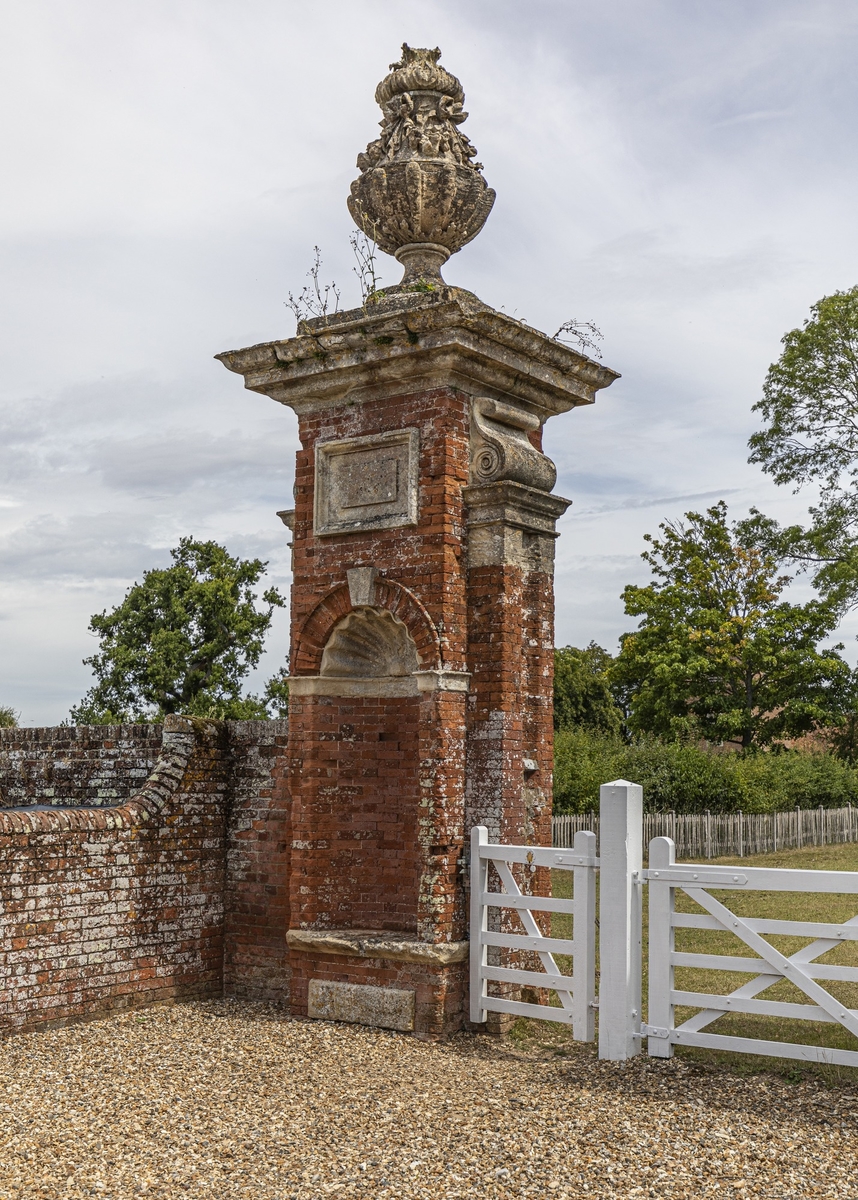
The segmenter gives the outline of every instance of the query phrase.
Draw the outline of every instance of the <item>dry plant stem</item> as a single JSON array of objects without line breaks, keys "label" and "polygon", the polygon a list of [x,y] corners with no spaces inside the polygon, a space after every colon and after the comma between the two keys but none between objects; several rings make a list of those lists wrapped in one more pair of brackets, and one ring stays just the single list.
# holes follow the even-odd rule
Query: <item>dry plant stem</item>
[{"label": "dry plant stem", "polygon": [[553,338],[566,344],[575,344],[581,352],[589,352],[601,360],[602,354],[598,343],[603,340],[603,334],[593,321],[582,321],[573,318],[563,323],[553,336]]},{"label": "dry plant stem", "polygon": [[356,262],[353,272],[357,277],[360,285],[362,302],[365,304],[369,298],[378,295],[382,279],[378,273],[376,260],[378,247],[374,241],[361,231],[356,231],[349,235],[349,240]]},{"label": "dry plant stem", "polygon": [[329,316],[329,308],[333,302],[332,314],[338,312],[340,293],[335,282],[323,285],[318,282],[322,263],[320,247],[314,246],[314,263],[306,274],[312,280],[310,285],[304,287],[296,300],[290,290],[286,304],[295,316],[298,330],[308,318],[323,318]]}]

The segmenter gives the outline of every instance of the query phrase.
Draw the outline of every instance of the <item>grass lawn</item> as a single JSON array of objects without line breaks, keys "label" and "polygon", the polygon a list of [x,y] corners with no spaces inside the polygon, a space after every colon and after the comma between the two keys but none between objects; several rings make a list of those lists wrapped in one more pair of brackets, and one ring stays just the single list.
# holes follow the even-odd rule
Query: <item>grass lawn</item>
[{"label": "grass lawn", "polygon": [[[858,895],[748,891],[716,891],[717,898],[738,915],[802,921],[842,922],[858,914]],[[853,1050],[858,1050],[858,1041],[837,1024],[728,1013],[707,1027],[708,1032]],[[703,1062],[717,1062],[744,1073],[764,1070],[775,1071],[795,1080],[813,1074],[829,1080],[842,1079],[858,1082],[858,1070],[826,1064],[816,1066],[793,1060],[684,1047],[678,1047],[676,1054]],[[751,857],[712,859],[713,864],[858,871],[858,843],[804,848]],[[676,951],[756,958],[755,952],[727,931],[676,929]],[[675,985],[679,990],[726,994],[753,978],[750,974],[677,967]],[[543,1022],[517,1022],[511,1036],[525,1042],[536,1037],[543,1046],[547,1037],[559,1052],[571,1036],[566,1028]],[[818,963],[858,967],[858,942],[846,942],[818,957]],[[803,1003],[813,1003],[794,985],[784,980],[759,994],[758,998]],[[824,987],[849,1008],[858,1009],[858,983],[820,981]],[[814,939],[789,936],[766,935],[771,944],[788,956]],[[645,888],[643,928],[644,957],[643,1014],[647,1018],[647,892]],[[553,891],[556,896],[571,895],[571,873],[553,872]],[[571,936],[571,917],[554,914],[551,932],[556,936]],[[676,891],[677,911],[703,912],[684,892]],[[677,1025],[699,1010],[677,1007]]]}]

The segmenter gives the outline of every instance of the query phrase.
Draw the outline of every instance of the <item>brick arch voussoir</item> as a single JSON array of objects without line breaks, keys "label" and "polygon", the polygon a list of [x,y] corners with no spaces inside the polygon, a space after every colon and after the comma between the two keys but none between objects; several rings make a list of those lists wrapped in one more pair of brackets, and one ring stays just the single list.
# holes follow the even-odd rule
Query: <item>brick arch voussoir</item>
[{"label": "brick arch voussoir", "polygon": [[[442,665],[440,637],[427,610],[410,590],[393,580],[381,579],[376,582],[375,607],[387,610],[404,623],[415,643],[421,668],[428,670],[440,669]],[[343,583],[335,587],[322,598],[306,618],[299,632],[293,669],[296,675],[319,675],[324,649],[336,625],[353,610],[347,584]]]}]

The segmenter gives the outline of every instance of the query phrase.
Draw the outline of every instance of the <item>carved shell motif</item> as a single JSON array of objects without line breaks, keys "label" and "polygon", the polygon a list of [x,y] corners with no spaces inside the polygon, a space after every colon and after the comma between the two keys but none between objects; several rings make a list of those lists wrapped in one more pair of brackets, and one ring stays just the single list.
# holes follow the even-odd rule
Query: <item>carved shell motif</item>
[{"label": "carved shell motif", "polygon": [[475,237],[487,219],[496,195],[480,174],[482,164],[475,162],[477,151],[460,127],[469,114],[463,111],[464,92],[458,79],[438,65],[440,50],[414,49],[404,44],[402,58],[376,88],[376,99],[382,109],[381,134],[356,160],[362,175],[352,183],[348,206],[355,223],[386,252],[392,254],[405,246],[430,243],[453,253]]},{"label": "carved shell motif", "polygon": [[320,671],[320,675],[342,678],[371,678],[407,676],[420,669],[416,646],[405,625],[389,611],[368,607],[353,610],[336,625],[324,649]]}]

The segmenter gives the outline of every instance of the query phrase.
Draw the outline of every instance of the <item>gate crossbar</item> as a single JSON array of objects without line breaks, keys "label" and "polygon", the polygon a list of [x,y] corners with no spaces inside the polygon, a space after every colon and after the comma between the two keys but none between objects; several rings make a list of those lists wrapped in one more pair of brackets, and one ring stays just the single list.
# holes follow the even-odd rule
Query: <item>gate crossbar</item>
[{"label": "gate crossbar", "polygon": [[[650,844],[650,869],[644,873],[650,885],[650,979],[649,1024],[643,1027],[650,1055],[668,1058],[675,1043],[858,1067],[858,1052],[810,1045],[775,1042],[703,1032],[712,1022],[730,1012],[841,1024],[852,1035],[858,1038],[858,1010],[849,1008],[818,983],[817,978],[858,983],[858,968],[820,964],[813,961],[842,942],[858,939],[858,914],[843,924],[759,919],[739,916],[709,892],[711,888],[726,889],[831,892],[851,894],[858,892],[858,874],[851,872],[819,872],[767,869],[713,872],[702,865],[675,865],[675,846],[670,838],[655,838]],[[700,928],[728,931],[757,953],[757,958],[675,952],[674,935],[675,928]],[[754,973],[757,977],[724,996],[675,988],[674,981],[676,966]],[[754,999],[759,994],[784,978],[800,989],[813,1004]],[[786,957],[761,935],[766,933],[813,938],[812,942]],[[678,887],[705,910],[705,914],[675,914],[673,898]],[[675,1026],[674,1009],[677,1004],[701,1008],[680,1026]]]},{"label": "gate crossbar", "polygon": [[[599,865],[595,853],[595,835],[587,831],[578,832],[572,850],[489,844],[487,828],[478,825],[471,831],[471,1021],[484,1022],[489,1011],[571,1024],[576,1040],[594,1039],[595,978],[595,868]],[[529,895],[521,891],[510,866],[523,865],[534,871],[539,867],[573,871],[573,899]],[[533,987],[556,992],[560,1006],[534,1003],[488,994],[488,983]],[[573,916],[573,937],[568,939],[546,936],[533,916],[534,912],[562,913]],[[543,970],[533,970],[487,962],[489,948],[536,953]],[[505,910],[517,915],[524,933],[488,929],[490,910]],[[572,975],[565,974],[558,965],[553,954],[569,955],[573,961]],[[493,867],[505,891],[489,891],[489,867]]]}]

